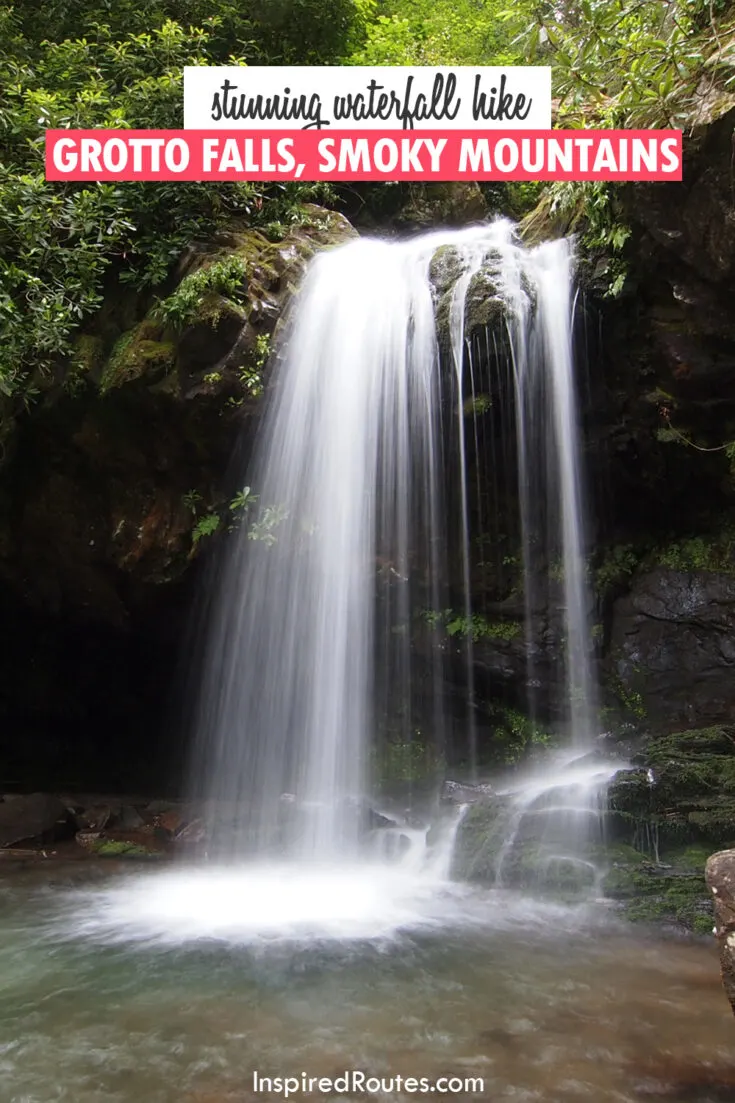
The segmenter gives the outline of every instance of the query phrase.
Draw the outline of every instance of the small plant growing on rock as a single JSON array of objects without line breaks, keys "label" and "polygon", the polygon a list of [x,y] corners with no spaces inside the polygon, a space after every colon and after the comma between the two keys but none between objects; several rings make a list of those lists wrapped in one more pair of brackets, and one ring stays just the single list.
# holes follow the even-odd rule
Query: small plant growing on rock
[{"label": "small plant growing on rock", "polygon": [[235,302],[244,302],[245,283],[247,272],[246,264],[240,257],[231,256],[200,269],[184,278],[174,292],[164,300],[160,300],[151,312],[156,319],[176,329],[182,329],[193,320],[206,294],[217,294],[225,296]]},{"label": "small plant growing on rock", "polygon": [[213,535],[219,528],[221,520],[217,513],[210,513],[201,518],[196,524],[192,531],[192,540],[195,547],[203,537]]}]

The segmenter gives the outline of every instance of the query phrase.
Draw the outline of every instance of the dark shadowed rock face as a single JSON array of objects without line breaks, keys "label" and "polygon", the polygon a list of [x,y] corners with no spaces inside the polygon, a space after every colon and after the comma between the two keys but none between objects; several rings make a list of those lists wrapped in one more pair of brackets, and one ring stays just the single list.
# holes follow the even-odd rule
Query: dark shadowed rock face
[{"label": "dark shadowed rock face", "polygon": [[734,1013],[735,1013],[735,850],[727,850],[715,854],[707,861],[706,874],[707,884],[713,896],[715,915],[715,934],[719,942],[723,984]]},{"label": "dark shadowed rock face", "polygon": [[56,796],[43,793],[36,793],[14,797],[9,795],[6,799],[0,799],[0,848],[35,838],[41,839],[52,834],[59,823],[66,825],[68,811],[64,803]]},{"label": "dark shadowed rock face", "polygon": [[735,720],[735,691],[733,677],[735,666],[735,575],[703,571],[682,572],[660,568],[635,577],[630,592],[615,603],[611,639],[611,660],[616,675],[629,692],[640,694],[649,722],[659,727],[725,722]]},{"label": "dark shadowed rock face", "polygon": [[163,719],[170,704],[169,689],[182,644],[199,558],[217,537],[196,538],[197,523],[213,517],[220,534],[227,529],[229,503],[240,488],[227,474],[236,439],[249,439],[248,425],[256,425],[270,337],[311,256],[355,233],[347,221],[336,213],[310,207],[279,241],[270,241],[259,231],[241,227],[188,249],[167,291],[171,296],[188,277],[233,257],[243,274],[235,294],[208,292],[175,319],[118,288],[78,340],[77,358],[44,381],[37,404],[18,423],[0,459],[0,631],[11,642],[0,668],[0,787],[122,787],[157,792],[183,760],[181,732],[173,731],[166,746]]}]

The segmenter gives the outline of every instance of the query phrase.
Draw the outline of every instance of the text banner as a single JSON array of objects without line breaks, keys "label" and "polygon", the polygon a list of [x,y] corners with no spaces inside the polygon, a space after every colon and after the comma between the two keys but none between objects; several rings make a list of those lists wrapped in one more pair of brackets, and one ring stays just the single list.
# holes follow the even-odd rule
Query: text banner
[{"label": "text banner", "polygon": [[485,133],[436,130],[409,135],[401,130],[381,133],[293,131],[266,136],[261,132],[177,131],[50,130],[46,132],[46,179],[55,181],[210,180],[314,181],[407,180],[539,180],[680,181],[682,173],[682,135],[678,130],[615,130],[555,130]]},{"label": "text banner", "polygon": [[548,129],[551,125],[551,69],[547,67],[223,67],[184,67],[184,129],[310,130],[423,130]]}]

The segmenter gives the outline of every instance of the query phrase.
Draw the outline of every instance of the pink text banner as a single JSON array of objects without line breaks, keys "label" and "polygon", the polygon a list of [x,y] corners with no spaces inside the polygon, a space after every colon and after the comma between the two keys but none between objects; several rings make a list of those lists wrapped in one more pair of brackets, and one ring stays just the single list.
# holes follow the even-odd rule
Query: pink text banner
[{"label": "pink text banner", "polygon": [[280,130],[273,132],[210,130],[50,130],[46,132],[46,179],[53,181],[204,181],[221,180],[386,181],[527,180],[679,181],[682,177],[682,132],[671,130],[565,130],[479,131],[438,130],[414,132]]}]

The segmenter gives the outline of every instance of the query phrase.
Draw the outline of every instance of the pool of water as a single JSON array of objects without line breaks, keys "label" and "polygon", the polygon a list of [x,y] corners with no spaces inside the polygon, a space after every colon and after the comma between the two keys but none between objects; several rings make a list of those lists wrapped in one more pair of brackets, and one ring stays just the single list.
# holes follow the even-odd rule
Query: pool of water
[{"label": "pool of water", "polygon": [[323,870],[308,876],[298,869],[188,872],[153,869],[132,875],[112,868],[48,865],[22,870],[0,870],[0,1102],[5,1103],[247,1103],[284,1096],[254,1089],[252,1076],[337,1077],[351,1069],[386,1080],[386,1090],[371,1097],[347,1090],[330,1098],[404,1101],[438,1097],[389,1087],[390,1078],[479,1078],[484,1083],[446,1098],[493,1101],[636,1103],[660,1099],[686,1103],[721,1103],[735,1098],[735,1025],[720,985],[716,949],[712,943],[633,931],[603,907],[573,908],[387,873]]}]

